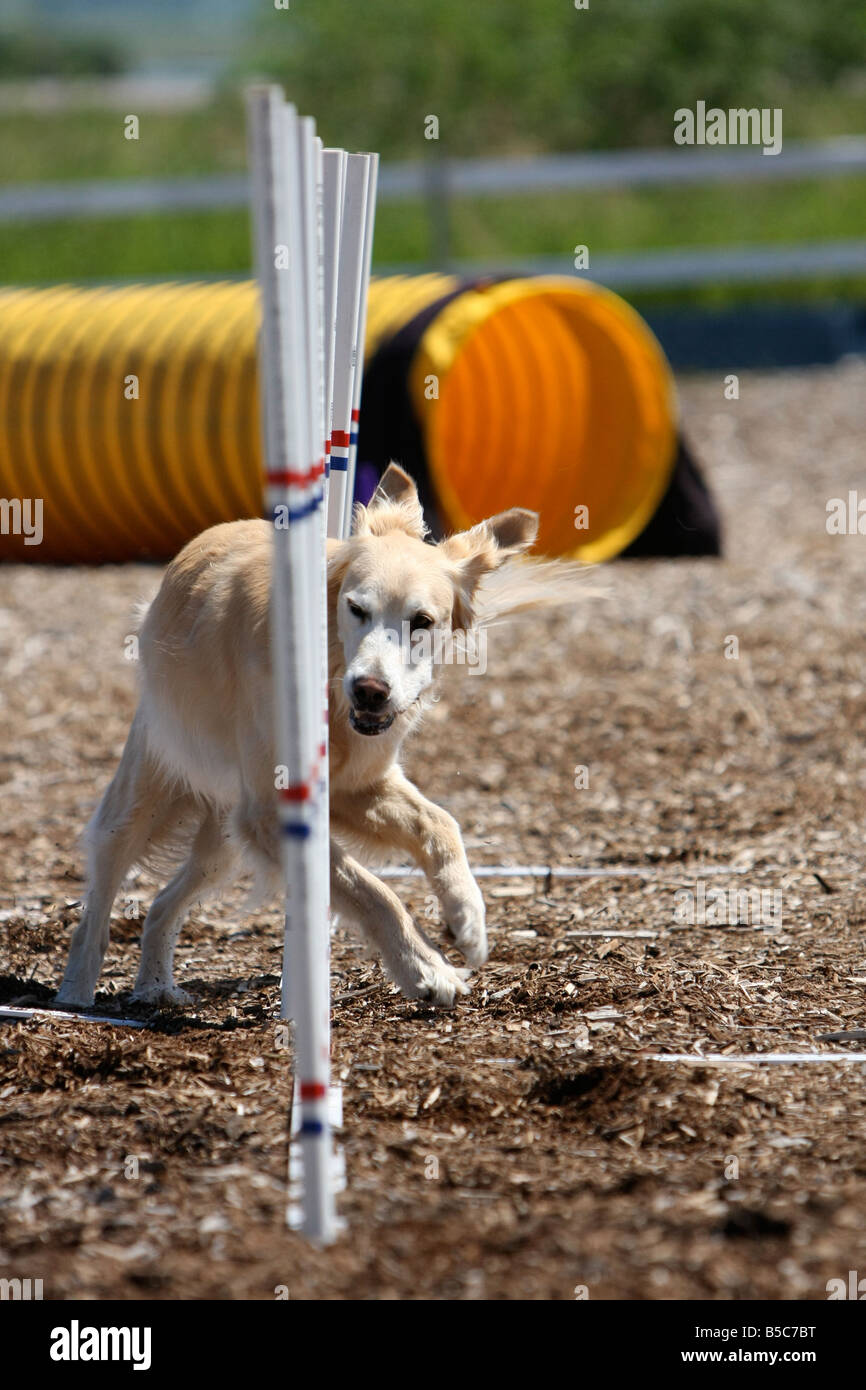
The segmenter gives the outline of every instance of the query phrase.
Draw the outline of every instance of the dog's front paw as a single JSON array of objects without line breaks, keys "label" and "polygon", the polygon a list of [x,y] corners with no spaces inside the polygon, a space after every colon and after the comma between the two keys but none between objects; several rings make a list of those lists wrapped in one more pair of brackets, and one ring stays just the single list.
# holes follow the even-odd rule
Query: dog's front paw
[{"label": "dog's front paw", "polygon": [[164,984],[157,982],[137,983],[131,997],[133,1002],[161,1006],[178,1006],[193,1003],[193,997],[185,990],[175,984]]},{"label": "dog's front paw", "polygon": [[475,879],[471,879],[462,892],[449,894],[443,901],[443,910],[446,929],[470,966],[477,967],[483,964],[487,958],[488,950],[484,901]]},{"label": "dog's front paw", "polygon": [[458,996],[466,996],[471,988],[467,981],[468,972],[454,967],[443,957],[431,950],[429,956],[418,956],[409,964],[402,965],[399,970],[392,969],[388,972],[406,997],[451,1007]]}]

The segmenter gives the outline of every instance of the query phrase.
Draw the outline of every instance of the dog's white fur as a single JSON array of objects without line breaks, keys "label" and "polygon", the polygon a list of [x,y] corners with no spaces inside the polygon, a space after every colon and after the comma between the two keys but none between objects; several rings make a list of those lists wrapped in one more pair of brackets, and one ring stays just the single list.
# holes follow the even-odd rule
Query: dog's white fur
[{"label": "dog's white fur", "polygon": [[[168,568],[140,634],[141,694],[121,762],[88,828],[89,891],[57,1000],[64,1005],[90,1006],[107,946],[112,903],[132,863],[185,862],[155,899],[144,923],[141,960],[133,998],[153,1003],[183,1003],[189,997],[173,983],[173,953],[183,917],[190,905],[227,881],[241,867],[264,869],[275,882],[280,864],[275,798],[269,624],[272,530],[266,521],[252,520],[214,526],[187,545]],[[448,1004],[468,989],[465,978],[417,928],[397,896],[350,852],[406,853],[424,870],[441,906],[446,929],[470,966],[482,965],[487,955],[484,905],[453,817],[424,798],[399,769],[398,752],[431,696],[436,671],[428,652],[409,656],[404,625],[468,630],[477,624],[482,593],[482,621],[564,600],[574,568],[524,562],[499,588],[488,580],[500,566],[532,545],[538,528],[536,514],[516,508],[433,546],[427,543],[418,492],[406,473],[391,464],[370,506],[356,508],[352,538],[329,544],[331,899],[334,910],[358,923],[393,980],[407,996]]]}]

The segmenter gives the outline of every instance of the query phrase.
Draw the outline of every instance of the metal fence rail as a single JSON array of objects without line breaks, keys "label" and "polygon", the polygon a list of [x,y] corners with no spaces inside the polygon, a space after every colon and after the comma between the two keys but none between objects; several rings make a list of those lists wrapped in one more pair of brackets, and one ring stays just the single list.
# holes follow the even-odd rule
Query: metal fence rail
[{"label": "metal fence rail", "polygon": [[[524,193],[752,181],[774,182],[805,178],[824,178],[866,172],[866,137],[848,137],[821,142],[788,145],[776,156],[764,156],[759,148],[739,151],[681,149],[549,155],[526,159],[432,160],[425,163],[391,163],[381,167],[378,196],[380,204],[430,196],[432,187],[451,196],[492,196]],[[0,222],[54,220],[69,217],[96,217],[182,210],[216,210],[248,206],[248,181],[246,175],[217,175],[204,177],[51,183],[0,188]]]},{"label": "metal fence rail", "polygon": [[[568,257],[512,258],[498,266],[464,259],[453,263],[454,270],[465,274],[492,273],[499,270],[529,274],[560,275],[583,278],[624,290],[687,287],[710,283],[754,283],[789,280],[804,276],[833,276],[866,275],[866,240],[850,240],[799,245],[767,244],[732,248],[724,247],[699,248],[687,247],[591,257],[587,270],[575,270]],[[381,273],[394,273],[394,266]],[[405,274],[409,267],[399,267]]]},{"label": "metal fence rail", "polygon": [[[436,181],[455,196],[478,196],[564,190],[596,190],[613,188],[751,181],[781,181],[810,177],[832,177],[866,171],[866,137],[845,137],[821,142],[791,143],[774,156],[764,155],[761,149],[697,149],[631,150],[578,154],[554,154],[523,159],[435,160]],[[382,195],[395,201],[420,196],[429,186],[430,177],[426,165],[397,163],[382,167]]]},{"label": "metal fence rail", "polygon": [[[440,266],[473,272],[492,268],[489,263],[455,262],[450,251],[448,205],[453,198],[726,183],[776,182],[866,173],[866,137],[847,137],[818,142],[788,144],[774,157],[759,149],[676,149],[547,155],[525,159],[452,160],[434,157],[423,163],[393,163],[380,169],[378,200],[381,204],[421,198],[427,203],[433,242],[433,261]],[[703,247],[593,257],[588,276],[626,289],[779,279],[816,274],[850,275],[866,272],[866,242],[853,240],[799,246]],[[247,208],[249,183],[245,175],[217,175],[204,177],[36,184],[0,188],[0,224]],[[506,269],[575,275],[571,261],[566,256],[507,260]],[[418,264],[400,268],[418,271]]]}]

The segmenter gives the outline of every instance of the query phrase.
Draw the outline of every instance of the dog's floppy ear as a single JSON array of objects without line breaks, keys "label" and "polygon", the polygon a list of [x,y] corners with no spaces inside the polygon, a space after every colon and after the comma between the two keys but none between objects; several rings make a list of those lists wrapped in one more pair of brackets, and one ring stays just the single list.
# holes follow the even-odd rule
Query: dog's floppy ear
[{"label": "dog's floppy ear", "polygon": [[423,539],[427,529],[424,521],[423,512],[415,483],[404,470],[392,462],[385,471],[368,506],[355,506],[353,522],[353,535],[382,535],[389,531],[401,530],[419,539]]},{"label": "dog's floppy ear", "polygon": [[521,508],[513,508],[486,520],[466,531],[457,534],[440,543],[440,550],[456,565],[455,600],[452,622],[454,629],[468,630],[473,624],[473,598],[483,576],[498,568],[507,560],[531,548],[537,536],[539,521],[537,513]]}]

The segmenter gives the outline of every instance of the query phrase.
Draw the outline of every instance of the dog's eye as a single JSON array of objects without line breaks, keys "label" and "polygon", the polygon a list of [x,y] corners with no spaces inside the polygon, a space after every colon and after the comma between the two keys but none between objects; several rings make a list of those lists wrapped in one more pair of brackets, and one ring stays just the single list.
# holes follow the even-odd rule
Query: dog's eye
[{"label": "dog's eye", "polygon": [[425,613],[420,613],[415,615],[411,621],[410,626],[411,631],[426,630],[431,628],[434,624],[434,618]]},{"label": "dog's eye", "polygon": [[361,622],[366,621],[369,615],[361,606],[351,601],[348,601],[348,606],[352,615]]}]

